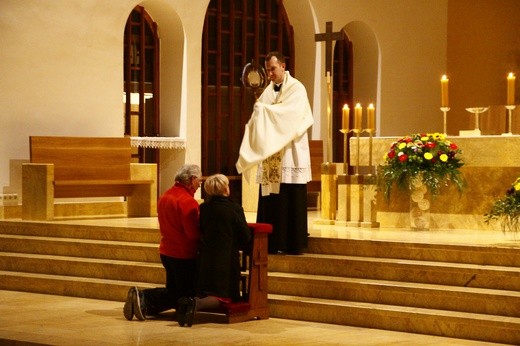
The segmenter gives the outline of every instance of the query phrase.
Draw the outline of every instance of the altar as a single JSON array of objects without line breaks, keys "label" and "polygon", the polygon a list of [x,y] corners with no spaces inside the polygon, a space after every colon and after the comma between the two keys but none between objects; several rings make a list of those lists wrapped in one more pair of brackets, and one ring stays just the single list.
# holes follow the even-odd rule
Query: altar
[{"label": "altar", "polygon": [[[500,227],[498,223],[486,224],[483,217],[491,208],[495,200],[504,196],[506,191],[520,174],[520,158],[518,154],[520,146],[520,136],[516,135],[508,136],[491,136],[468,137],[450,136],[446,137],[451,141],[457,144],[462,151],[461,158],[465,163],[461,170],[467,182],[467,186],[461,194],[454,186],[443,187],[439,196],[432,200],[431,210],[430,228],[453,229],[496,229]],[[382,227],[408,227],[410,223],[409,214],[409,193],[393,188],[389,203],[385,200],[381,193],[377,193],[376,200],[377,219]],[[373,151],[372,160],[374,166],[384,163],[384,156],[397,137],[374,137],[372,144]],[[368,156],[369,137],[360,137],[359,142],[359,164],[361,168],[368,166],[369,154]],[[350,164],[355,166],[358,162],[357,151],[358,141],[354,137],[350,142],[351,153]]]}]

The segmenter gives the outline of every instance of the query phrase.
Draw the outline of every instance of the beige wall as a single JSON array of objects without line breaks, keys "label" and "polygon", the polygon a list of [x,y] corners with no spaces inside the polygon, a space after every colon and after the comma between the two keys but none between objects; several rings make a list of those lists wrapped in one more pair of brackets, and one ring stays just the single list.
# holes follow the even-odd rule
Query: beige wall
[{"label": "beige wall", "polygon": [[[520,0],[451,0],[449,5],[447,68],[450,79],[450,109],[448,119],[448,133],[457,134],[460,129],[473,129],[474,121],[465,108],[470,107],[495,106],[496,110],[481,117],[481,125],[486,133],[493,134],[499,134],[505,131],[505,110],[503,106],[506,102],[506,77],[509,72],[514,72],[517,76],[517,96],[520,73]],[[519,122],[514,125],[518,126]]]},{"label": "beige wall", "polygon": [[[28,135],[119,136],[123,134],[122,76],[123,64],[123,29],[128,16],[136,4],[144,5],[158,24],[161,41],[161,134],[167,136],[184,136],[187,141],[186,151],[161,151],[161,190],[168,187],[176,169],[184,162],[200,163],[200,63],[203,22],[208,0],[199,1],[187,0],[52,0],[1,0],[0,5],[0,93],[0,187],[9,185],[9,160],[29,158]],[[326,83],[323,72],[324,47],[314,43],[314,32],[324,32],[326,21],[333,21],[334,30],[358,28],[353,35],[355,54],[354,97],[365,103],[376,97],[379,135],[398,136],[409,132],[442,130],[442,117],[440,111],[440,76],[448,71],[453,109],[449,116],[464,118],[463,108],[476,103],[501,104],[505,95],[505,74],[510,70],[518,70],[519,57],[518,26],[520,22],[519,2],[515,0],[449,0],[401,0],[286,0],[289,17],[295,29],[297,77],[306,85],[315,111],[316,125],[312,132],[312,139],[326,139]],[[458,130],[459,124],[450,120],[450,127]],[[367,48],[367,38],[372,40]]]},{"label": "beige wall", "polygon": [[9,159],[25,159],[29,157],[28,136],[33,135],[107,136],[122,136],[124,132],[123,91],[123,36],[125,23],[132,9],[139,4],[145,6],[159,26],[159,33],[161,41],[161,86],[162,90],[161,107],[162,116],[161,131],[164,136],[182,136],[195,145],[188,145],[185,151],[161,151],[161,186],[163,190],[171,184],[175,170],[185,162],[200,162],[200,72],[195,72],[188,75],[188,71],[200,71],[200,55],[203,22],[208,0],[201,1],[181,0],[147,0],[142,2],[134,0],[107,1],[103,0],[61,0],[51,1],[29,0],[2,0],[0,4],[0,37],[2,48],[0,52],[0,93],[0,124],[0,187],[9,185]]},{"label": "beige wall", "polygon": [[[378,62],[381,68],[377,73],[376,90],[361,89],[364,85],[373,88],[374,82],[362,80],[372,76],[359,73],[354,75],[354,102],[366,102],[362,99],[375,94],[379,97],[375,102],[377,106],[378,120],[378,134],[386,136],[397,136],[408,132],[442,130],[442,119],[438,109],[440,94],[438,79],[446,69],[446,50],[447,0],[428,1],[424,0],[401,0],[397,1],[375,0],[339,0],[333,1],[311,0],[316,12],[320,32],[325,31],[325,21],[333,21],[335,31],[354,22],[362,22],[372,30],[379,49]],[[363,71],[355,65],[362,65],[374,58],[355,54],[354,70]],[[354,53],[358,49],[364,50],[364,42],[353,39]],[[322,101],[322,120],[324,115],[326,102]],[[326,100],[325,88],[323,88],[322,99]]]}]

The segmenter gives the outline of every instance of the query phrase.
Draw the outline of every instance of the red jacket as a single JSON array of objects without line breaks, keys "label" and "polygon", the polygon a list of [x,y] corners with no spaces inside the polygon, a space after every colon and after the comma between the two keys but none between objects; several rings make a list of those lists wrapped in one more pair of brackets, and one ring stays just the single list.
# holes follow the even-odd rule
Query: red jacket
[{"label": "red jacket", "polygon": [[199,244],[200,235],[199,224],[199,204],[194,198],[194,193],[182,184],[177,183],[164,193],[160,198],[158,202],[158,218],[160,227],[161,237],[159,252],[164,255],[175,258],[186,259],[191,259],[196,257]]}]

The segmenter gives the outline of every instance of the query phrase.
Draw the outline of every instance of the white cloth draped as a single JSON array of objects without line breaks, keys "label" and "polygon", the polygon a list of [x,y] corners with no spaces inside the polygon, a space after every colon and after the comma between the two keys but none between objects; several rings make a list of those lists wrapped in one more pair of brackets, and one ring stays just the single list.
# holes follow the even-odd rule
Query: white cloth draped
[{"label": "white cloth draped", "polygon": [[[311,180],[310,155],[308,142],[307,131],[314,122],[305,87],[286,71],[284,81],[280,92],[274,92],[272,83],[266,88],[254,106],[251,118],[246,125],[236,167],[239,173],[244,172],[258,164],[257,182],[262,178],[262,161],[282,150],[281,173],[281,183],[306,183]],[[270,189],[266,186],[265,194],[269,193]],[[277,187],[273,186],[272,192],[276,192]]]}]

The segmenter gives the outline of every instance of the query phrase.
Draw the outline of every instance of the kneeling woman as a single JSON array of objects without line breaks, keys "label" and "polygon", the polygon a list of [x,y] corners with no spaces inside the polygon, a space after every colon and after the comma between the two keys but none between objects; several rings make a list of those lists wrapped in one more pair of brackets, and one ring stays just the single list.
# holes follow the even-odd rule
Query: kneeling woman
[{"label": "kneeling woman", "polygon": [[248,226],[242,207],[230,199],[229,180],[225,175],[218,174],[208,177],[204,183],[204,189],[207,194],[205,202],[200,205],[200,229],[202,236],[202,244],[200,248],[198,276],[198,281],[197,285],[199,296],[194,298],[182,298],[180,302],[178,322],[182,326],[192,326],[194,313],[199,310],[217,309],[223,304],[240,300],[240,280],[241,276],[239,250],[249,249],[251,242],[251,232]]}]

